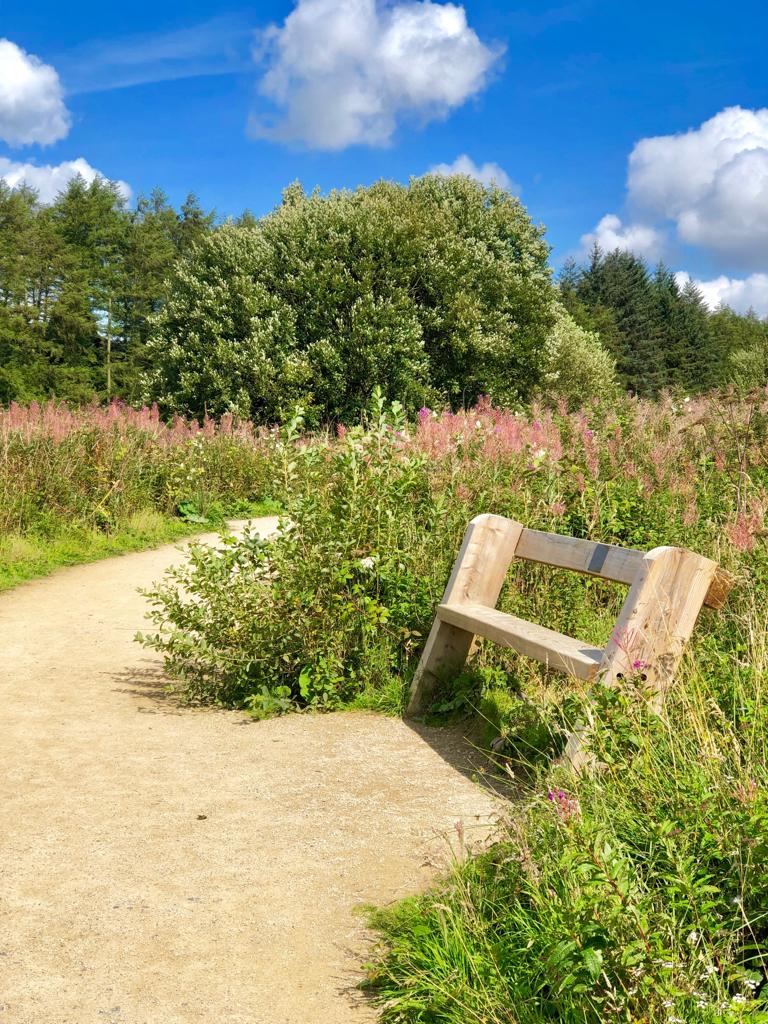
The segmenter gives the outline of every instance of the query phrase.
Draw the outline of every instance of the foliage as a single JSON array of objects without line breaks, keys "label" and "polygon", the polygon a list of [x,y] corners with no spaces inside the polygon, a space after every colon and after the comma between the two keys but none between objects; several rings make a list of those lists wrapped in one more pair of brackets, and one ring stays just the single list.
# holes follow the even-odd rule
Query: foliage
[{"label": "foliage", "polygon": [[252,226],[227,226],[210,237],[174,274],[169,300],[159,315],[151,348],[153,367],[147,378],[147,394],[164,408],[194,416],[232,411],[266,423],[282,419],[299,403],[313,420],[355,420],[376,385],[414,410],[427,402],[462,404],[487,391],[504,402],[529,395],[540,376],[544,338],[552,321],[553,292],[547,266],[548,248],[518,200],[496,187],[486,188],[469,178],[429,176],[412,180],[408,187],[385,181],[351,192],[305,195],[298,184],[288,188],[279,209]]},{"label": "foliage", "polygon": [[116,185],[98,178],[89,184],[76,176],[50,205],[41,205],[35,192],[25,186],[11,189],[0,179],[0,402],[42,400],[51,397],[77,402],[121,396],[135,401],[139,374],[144,368],[149,319],[166,299],[166,279],[170,266],[212,228],[213,214],[205,214],[191,195],[176,213],[160,190],[137,200],[136,208],[130,211]]},{"label": "foliage", "polygon": [[159,631],[143,639],[164,652],[169,673],[182,683],[188,698],[244,705],[289,687],[295,705],[331,708],[368,696],[374,705],[388,699],[389,682],[403,673],[429,622],[434,594],[430,579],[421,572],[423,564],[446,561],[438,525],[443,507],[430,499],[427,458],[423,452],[406,453],[401,435],[404,424],[399,406],[393,408],[394,423],[385,416],[381,396],[370,424],[349,430],[333,445],[323,438],[296,449],[290,468],[291,493],[279,534],[268,542],[250,536],[241,542],[228,541],[222,550],[199,546],[193,549],[189,562],[175,569],[150,594]]},{"label": "foliage", "polygon": [[557,307],[555,322],[548,336],[546,354],[546,367],[543,383],[543,393],[551,399],[565,398],[570,408],[577,408],[593,397],[605,398],[618,392],[614,361],[601,343],[597,333],[580,327],[564,309]]},{"label": "foliage", "polygon": [[748,389],[768,380],[768,323],[751,313],[742,316],[725,307],[710,313],[701,294],[691,280],[681,287],[672,273],[661,263],[652,275],[641,258],[618,250],[605,254],[596,246],[587,265],[580,267],[570,260],[564,267],[559,280],[561,301],[580,327],[597,332],[604,347],[615,357],[620,382],[634,394],[655,396],[666,388],[693,395],[721,385],[740,384]]},{"label": "foliage", "polygon": [[203,525],[219,525],[225,515],[246,515],[268,496],[279,497],[281,459],[269,437],[227,417],[217,426],[207,420],[202,426],[177,419],[170,426],[162,423],[156,409],[133,410],[114,402],[108,407],[89,406],[74,410],[60,403],[21,407],[14,404],[0,412],[0,571],[7,580],[37,575],[53,567],[167,539]]},{"label": "foliage", "polygon": [[[203,417],[231,412],[268,424],[288,418],[299,403],[313,422],[328,418],[355,420],[377,383],[413,411],[423,404],[466,406],[484,392],[509,405],[539,390],[546,395],[559,393],[571,372],[584,383],[604,374],[600,356],[586,337],[569,332],[568,369],[546,363],[549,331],[557,315],[542,228],[534,226],[518,200],[498,188],[486,189],[467,178],[428,175],[405,187],[383,180],[370,188],[308,195],[292,184],[276,211],[258,220],[248,213],[222,226],[190,195],[177,211],[159,188],[129,208],[114,182],[74,178],[50,205],[41,204],[34,190],[0,184],[0,403],[41,401],[53,397],[80,404],[94,400],[158,398],[164,413]],[[668,387],[692,395],[722,383],[753,387],[768,375],[768,324],[724,308],[710,314],[692,282],[681,287],[663,265],[653,273],[633,254],[595,251],[586,267],[567,264],[560,277],[560,300],[580,328],[595,334],[616,363],[620,383],[636,394],[653,395]],[[575,401],[586,395],[572,386]]]},{"label": "foliage", "polygon": [[103,558],[146,549],[176,540],[201,529],[175,516],[167,516],[153,510],[146,510],[134,514],[107,533],[99,528],[64,524],[52,535],[42,536],[37,533],[5,533],[0,536],[0,593],[21,583],[47,575],[62,567],[86,563]]}]

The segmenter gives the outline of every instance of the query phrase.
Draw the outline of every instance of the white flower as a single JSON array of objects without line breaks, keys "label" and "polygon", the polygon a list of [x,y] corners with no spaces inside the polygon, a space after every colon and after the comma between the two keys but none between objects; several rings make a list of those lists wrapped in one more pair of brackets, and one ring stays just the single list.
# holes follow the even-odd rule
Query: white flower
[{"label": "white flower", "polygon": [[695,945],[699,940],[699,934],[695,929],[688,934],[687,941],[689,945]]},{"label": "white flower", "polygon": [[359,564],[362,568],[369,570],[373,568],[375,564],[375,560],[373,557],[369,556],[364,558],[360,559]]},{"label": "white flower", "polygon": [[743,1004],[747,1002],[746,997],[742,994],[737,994],[732,997],[731,1002],[737,1004]]},{"label": "white flower", "polygon": [[685,403],[689,403],[691,401],[690,397],[686,396],[684,399],[684,401]]},{"label": "white flower", "polygon": [[475,428],[481,428],[482,426],[482,424],[480,420],[477,420],[475,423]]}]

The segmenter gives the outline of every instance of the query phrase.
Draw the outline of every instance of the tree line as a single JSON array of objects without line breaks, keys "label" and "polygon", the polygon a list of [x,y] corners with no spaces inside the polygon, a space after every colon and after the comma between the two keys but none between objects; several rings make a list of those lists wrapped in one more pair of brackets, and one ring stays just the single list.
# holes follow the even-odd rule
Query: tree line
[{"label": "tree line", "polygon": [[305,195],[299,186],[291,186],[274,212],[258,221],[248,212],[224,225],[192,195],[176,210],[159,188],[129,207],[114,183],[75,177],[51,204],[41,204],[34,190],[0,183],[0,403],[57,397],[73,402],[122,398],[131,403],[158,398],[166,410],[201,414],[229,409],[261,418],[280,417],[297,402],[315,409],[316,416],[351,416],[364,391],[378,383],[414,404],[424,399],[456,405],[487,389],[499,402],[525,398],[552,381],[570,379],[585,391],[608,373],[599,345],[615,360],[618,381],[631,392],[652,396],[669,387],[694,393],[733,382],[764,383],[768,374],[768,324],[753,314],[739,315],[726,307],[710,312],[692,282],[681,288],[663,264],[652,270],[633,253],[595,251],[584,266],[568,262],[554,287],[543,237],[515,198],[466,179],[416,178],[408,187],[386,182],[352,192]]},{"label": "tree line", "polygon": [[726,306],[710,312],[700,291],[690,279],[681,288],[671,270],[661,262],[652,271],[640,256],[621,250],[606,253],[595,245],[587,262],[581,266],[570,259],[559,274],[560,299],[578,325],[598,333],[602,343],[615,359],[618,380],[628,391],[653,398],[666,389],[678,389],[693,394],[732,384],[763,385],[768,378],[768,320],[760,319],[753,310],[741,316]]},{"label": "tree line", "polygon": [[98,178],[89,184],[76,176],[49,206],[40,203],[34,190],[23,186],[11,189],[0,179],[0,402],[27,402],[54,396],[74,402],[121,397],[129,401],[139,401],[140,378],[146,367],[146,354],[152,319],[167,299],[167,280],[172,269],[214,226],[214,213],[204,211],[193,195],[176,211],[160,189],[138,199],[134,209],[129,209],[116,185]]}]

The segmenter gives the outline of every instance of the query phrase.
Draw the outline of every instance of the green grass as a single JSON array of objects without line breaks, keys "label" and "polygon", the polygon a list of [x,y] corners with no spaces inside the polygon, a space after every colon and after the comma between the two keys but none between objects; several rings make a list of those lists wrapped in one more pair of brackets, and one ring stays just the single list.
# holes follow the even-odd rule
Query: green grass
[{"label": "green grass", "polygon": [[[220,528],[223,524],[225,516],[217,516],[206,523],[188,521],[177,516],[169,517],[151,509],[134,514],[122,527],[109,532],[79,525],[64,526],[53,536],[14,533],[0,536],[0,592],[6,591],[22,583],[48,575],[60,568],[92,562],[108,557],[150,549],[185,537]],[[238,506],[234,511],[232,518],[245,518],[279,514],[280,504],[270,499]]]}]

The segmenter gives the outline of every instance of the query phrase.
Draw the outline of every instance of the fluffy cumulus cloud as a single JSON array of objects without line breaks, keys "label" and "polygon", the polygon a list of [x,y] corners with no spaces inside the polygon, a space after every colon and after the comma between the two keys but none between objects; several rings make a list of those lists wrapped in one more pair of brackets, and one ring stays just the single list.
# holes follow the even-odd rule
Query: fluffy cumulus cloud
[{"label": "fluffy cumulus cloud", "polygon": [[698,127],[684,133],[643,139],[635,146],[629,160],[628,191],[630,203],[652,217],[674,221],[681,242],[701,247],[735,264],[751,269],[764,269],[768,260],[768,109],[748,110],[737,106],[725,109]]},{"label": "fluffy cumulus cloud", "polygon": [[[0,156],[0,178],[13,188],[20,185],[25,184],[37,191],[41,202],[50,203],[72,178],[79,174],[89,183],[102,175],[82,158],[63,162],[57,165],[38,165],[14,161]],[[117,181],[118,188],[126,200],[131,197],[131,189],[124,181]]]},{"label": "fluffy cumulus cloud", "polygon": [[665,239],[663,232],[651,226],[640,223],[632,223],[624,224],[616,214],[607,214],[599,222],[594,230],[581,237],[582,254],[586,255],[595,243],[606,253],[617,249],[630,251],[649,260],[654,260],[660,257],[664,249]]},{"label": "fluffy cumulus cloud", "polygon": [[253,115],[249,126],[254,135],[336,151],[353,144],[384,145],[390,141],[401,118],[411,116],[423,121],[443,117],[481,90],[500,51],[483,43],[468,23],[463,6],[422,0],[389,3],[382,0],[299,0],[281,27],[273,26],[262,35],[256,57],[266,65],[259,91],[279,109],[273,120]]},{"label": "fluffy cumulus cloud", "polygon": [[[742,314],[752,308],[759,316],[768,317],[768,273],[754,273],[743,279],[722,276],[709,280],[701,280],[693,279],[694,283],[701,292],[706,303],[712,310],[721,305],[725,305]],[[675,275],[679,285],[683,287],[692,277],[686,272],[680,272]]]},{"label": "fluffy cumulus cloud", "polygon": [[450,176],[465,175],[478,181],[484,185],[489,186],[494,183],[500,187],[519,194],[521,190],[520,186],[513,182],[503,168],[493,162],[488,162],[478,165],[466,154],[462,154],[451,163],[442,163],[432,166],[428,173]]},{"label": "fluffy cumulus cloud", "polygon": [[0,139],[13,146],[52,143],[66,136],[70,126],[70,118],[63,99],[63,91],[57,72],[33,55],[27,53],[8,39],[0,39]]}]

